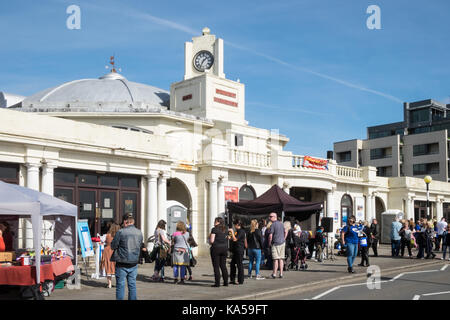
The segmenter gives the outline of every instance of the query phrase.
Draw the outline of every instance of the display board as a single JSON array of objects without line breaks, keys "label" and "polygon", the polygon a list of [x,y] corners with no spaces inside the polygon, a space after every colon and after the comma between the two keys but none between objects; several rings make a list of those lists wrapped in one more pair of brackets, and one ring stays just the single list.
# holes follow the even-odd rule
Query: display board
[{"label": "display board", "polygon": [[80,247],[82,255],[83,258],[91,256],[94,256],[95,254],[90,234],[90,232],[87,219],[80,219],[82,220],[78,220],[77,226],[78,238],[80,242]]}]

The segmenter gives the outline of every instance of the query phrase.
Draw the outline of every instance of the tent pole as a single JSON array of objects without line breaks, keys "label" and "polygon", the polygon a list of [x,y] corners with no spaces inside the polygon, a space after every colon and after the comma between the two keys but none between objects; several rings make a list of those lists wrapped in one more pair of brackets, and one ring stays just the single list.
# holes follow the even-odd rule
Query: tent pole
[{"label": "tent pole", "polygon": [[282,213],[282,222],[284,223],[285,214],[283,210]]}]

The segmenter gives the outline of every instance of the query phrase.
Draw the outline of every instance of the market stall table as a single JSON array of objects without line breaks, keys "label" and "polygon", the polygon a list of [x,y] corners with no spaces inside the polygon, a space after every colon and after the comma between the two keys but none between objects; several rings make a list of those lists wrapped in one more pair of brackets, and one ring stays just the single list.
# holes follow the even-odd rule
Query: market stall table
[{"label": "market stall table", "polygon": [[[25,286],[31,286],[36,284],[36,266],[11,266],[9,267],[0,267],[0,285]],[[54,281],[56,277],[61,275],[65,273],[73,272],[74,268],[70,257],[66,257],[64,258],[53,262],[49,264],[45,264],[41,265],[40,270],[40,282],[42,283],[46,281]]]}]

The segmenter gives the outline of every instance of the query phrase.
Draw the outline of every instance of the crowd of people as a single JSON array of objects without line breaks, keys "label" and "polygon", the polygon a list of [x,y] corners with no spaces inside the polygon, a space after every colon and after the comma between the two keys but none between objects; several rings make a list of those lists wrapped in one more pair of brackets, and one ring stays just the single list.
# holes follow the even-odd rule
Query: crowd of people
[{"label": "crowd of people", "polygon": [[[324,236],[324,228],[320,225],[315,232],[301,229],[299,221],[291,220],[282,222],[276,213],[271,212],[268,220],[251,220],[250,226],[244,229],[242,221],[238,219],[234,220],[230,229],[223,218],[216,217],[208,239],[212,266],[214,273],[214,283],[211,287],[220,287],[222,279],[223,285],[243,285],[246,279],[262,280],[261,269],[271,270],[270,278],[283,278],[283,272],[287,270],[304,270],[308,269],[307,260],[312,258],[314,252],[316,261],[322,262],[328,237]],[[128,285],[128,299],[136,299],[136,286],[137,266],[146,257],[147,262],[155,262],[153,274],[149,280],[156,282],[165,282],[165,267],[171,266],[173,270],[173,284],[182,284],[193,279],[192,267],[197,263],[191,249],[197,246],[192,234],[192,229],[189,222],[177,221],[176,230],[171,236],[166,232],[166,223],[163,219],[159,221],[154,233],[154,244],[152,252],[148,252],[143,242],[141,231],[134,226],[134,217],[129,214],[124,217],[123,226],[113,223],[106,236],[101,266],[105,271],[108,283],[107,288],[112,288],[112,275],[116,276],[116,299],[124,299],[126,281]],[[413,258],[413,250],[417,250],[416,258],[423,259],[436,258],[434,251],[442,250],[442,259],[446,258],[447,248],[450,256],[450,240],[449,227],[444,217],[438,223],[423,218],[415,223],[411,220],[403,220],[395,219],[392,223],[390,235],[392,251],[392,257],[404,257],[406,249],[409,258]],[[373,219],[371,224],[365,221],[356,222],[356,217],[350,216],[346,226],[339,230],[340,236],[336,244],[342,254],[346,255],[349,273],[355,273],[353,266],[357,256],[362,257],[359,266],[370,267],[369,249],[372,248],[373,256],[378,257],[377,247],[380,240],[380,230],[377,220]],[[247,276],[245,274],[243,260],[246,254],[248,258]],[[230,267],[228,272],[226,262],[231,253]],[[6,228],[0,225],[0,233]]]},{"label": "crowd of people", "polygon": [[[408,249],[408,258],[413,259],[413,249],[417,251],[416,259],[433,259],[437,256],[433,251],[440,251],[442,241],[442,255],[441,259],[445,261],[447,248],[450,250],[450,240],[449,227],[444,217],[439,221],[432,221],[422,218],[418,221],[395,218],[391,225],[390,235],[391,243],[391,257],[405,257],[405,249]],[[347,257],[348,272],[355,273],[353,266],[354,261],[357,255],[361,255],[361,261],[359,266],[369,266],[369,248],[372,247],[374,256],[378,256],[377,248],[380,237],[378,222],[374,218],[369,228],[368,222],[364,221],[360,221],[356,224],[356,218],[353,216],[349,217],[347,226],[341,229],[340,236],[340,242],[344,250]]]}]

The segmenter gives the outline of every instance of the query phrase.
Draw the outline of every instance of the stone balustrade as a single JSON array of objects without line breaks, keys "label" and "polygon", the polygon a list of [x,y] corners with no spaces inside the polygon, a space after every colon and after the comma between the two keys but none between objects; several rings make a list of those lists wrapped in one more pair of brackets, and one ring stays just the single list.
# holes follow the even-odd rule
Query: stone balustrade
[{"label": "stone balustrade", "polygon": [[267,154],[252,152],[244,150],[234,149],[229,149],[230,153],[229,160],[232,164],[251,166],[262,168],[271,168],[271,157]]}]

